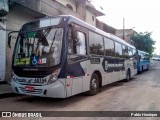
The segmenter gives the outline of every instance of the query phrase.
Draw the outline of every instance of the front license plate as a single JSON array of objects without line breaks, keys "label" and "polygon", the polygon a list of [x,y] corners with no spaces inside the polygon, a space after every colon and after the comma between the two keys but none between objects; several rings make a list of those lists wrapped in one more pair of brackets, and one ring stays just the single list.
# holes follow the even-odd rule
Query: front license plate
[{"label": "front license plate", "polygon": [[28,91],[34,91],[34,87],[32,86],[25,86],[25,90]]}]

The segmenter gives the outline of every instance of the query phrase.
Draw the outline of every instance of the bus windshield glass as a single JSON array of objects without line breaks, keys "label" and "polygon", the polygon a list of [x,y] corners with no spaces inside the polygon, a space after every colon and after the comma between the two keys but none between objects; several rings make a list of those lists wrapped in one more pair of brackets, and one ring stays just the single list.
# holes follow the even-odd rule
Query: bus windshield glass
[{"label": "bus windshield glass", "polygon": [[57,65],[60,63],[62,44],[63,32],[63,28],[54,28],[48,27],[48,28],[40,30],[27,32],[25,33],[19,34],[16,46],[14,60],[14,66],[41,66],[48,67]]}]

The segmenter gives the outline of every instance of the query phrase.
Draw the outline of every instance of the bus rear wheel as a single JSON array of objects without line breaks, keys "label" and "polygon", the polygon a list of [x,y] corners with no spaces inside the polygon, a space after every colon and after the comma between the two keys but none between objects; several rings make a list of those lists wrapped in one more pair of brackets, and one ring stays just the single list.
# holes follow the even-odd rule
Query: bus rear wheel
[{"label": "bus rear wheel", "polygon": [[88,95],[96,95],[99,91],[99,79],[97,75],[98,74],[93,74],[90,81],[90,90],[88,91]]}]

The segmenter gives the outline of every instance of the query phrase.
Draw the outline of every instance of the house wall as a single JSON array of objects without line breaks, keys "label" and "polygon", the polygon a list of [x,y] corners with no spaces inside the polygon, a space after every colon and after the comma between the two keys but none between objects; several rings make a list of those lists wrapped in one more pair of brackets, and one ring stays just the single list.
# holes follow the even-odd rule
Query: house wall
[{"label": "house wall", "polygon": [[86,17],[86,3],[83,1],[78,1],[76,4],[76,11],[78,15],[79,15],[81,20],[85,21]]},{"label": "house wall", "polygon": [[[86,11],[86,17],[85,21],[88,23],[89,23],[94,26],[96,26],[96,18],[94,14],[89,11]],[[94,17],[93,19],[91,18]]]},{"label": "house wall", "polygon": [[76,12],[76,4],[75,0],[55,0],[58,2],[64,5],[65,6],[67,5],[65,4],[70,4],[72,7],[74,12]]},{"label": "house wall", "polygon": [[37,12],[43,13],[43,14],[48,16],[59,15],[71,15],[81,19],[79,14],[78,14],[74,11],[66,7],[66,4],[65,6],[57,1],[58,2],[54,2],[53,0],[41,0],[40,7],[40,11]]},{"label": "house wall", "polygon": [[[7,16],[6,29],[8,30],[6,34],[7,36],[10,31],[19,31],[22,25],[26,23],[35,19],[36,18],[34,12],[30,11],[29,9],[24,7],[20,5],[15,5],[17,6],[13,7]],[[11,77],[11,73],[12,57],[13,51],[17,36],[17,34],[12,34],[11,47],[10,49],[7,45],[7,40],[3,40],[5,41],[5,48],[3,47],[5,50],[6,48],[6,78],[5,76],[6,81],[10,81]],[[8,37],[6,36],[5,36],[6,38]]]},{"label": "house wall", "polygon": [[[4,81],[5,77],[6,62],[6,50],[4,46],[6,46],[6,31],[5,31],[1,29],[0,30],[0,81]],[[4,22],[5,23],[1,22],[0,21],[0,26],[5,29],[6,27],[6,23]]]}]

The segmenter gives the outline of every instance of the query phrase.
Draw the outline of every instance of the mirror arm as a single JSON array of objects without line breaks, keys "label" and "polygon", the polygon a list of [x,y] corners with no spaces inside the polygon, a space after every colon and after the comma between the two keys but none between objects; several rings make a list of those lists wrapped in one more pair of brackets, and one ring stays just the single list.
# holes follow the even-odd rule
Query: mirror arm
[{"label": "mirror arm", "polygon": [[11,44],[10,46],[11,40],[11,34],[17,32],[18,33],[20,31],[11,31],[13,32],[9,32],[8,35],[8,44],[9,48],[11,48]]},{"label": "mirror arm", "polygon": [[10,35],[11,34],[16,32],[20,32],[18,31],[12,31],[8,33],[8,38]]}]

